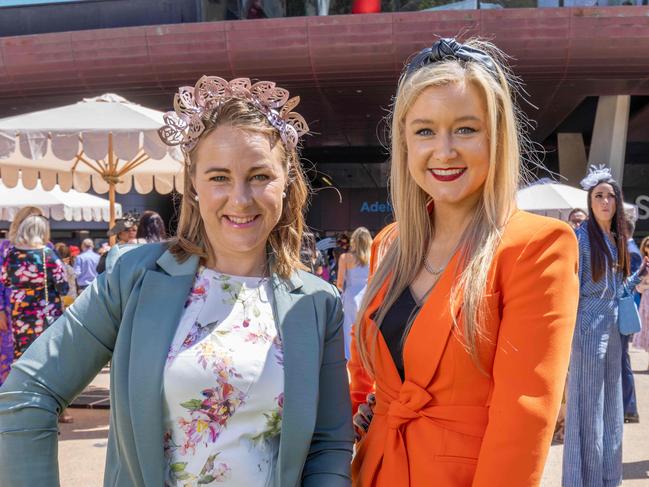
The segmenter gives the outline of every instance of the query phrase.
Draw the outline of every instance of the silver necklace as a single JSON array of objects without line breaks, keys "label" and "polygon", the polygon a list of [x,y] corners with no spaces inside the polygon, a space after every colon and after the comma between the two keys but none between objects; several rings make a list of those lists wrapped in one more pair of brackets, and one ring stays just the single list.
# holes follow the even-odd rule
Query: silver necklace
[{"label": "silver necklace", "polygon": [[440,267],[436,269],[430,262],[427,255],[424,258],[423,266],[427,272],[436,277],[438,277],[444,271],[460,245],[461,238],[450,253],[448,258],[444,264]]},{"label": "silver necklace", "polygon": [[448,263],[448,262],[443,265],[437,269],[435,269],[429,261],[427,256],[426,256],[423,263],[425,270],[434,276],[437,276],[441,274],[445,269]]}]

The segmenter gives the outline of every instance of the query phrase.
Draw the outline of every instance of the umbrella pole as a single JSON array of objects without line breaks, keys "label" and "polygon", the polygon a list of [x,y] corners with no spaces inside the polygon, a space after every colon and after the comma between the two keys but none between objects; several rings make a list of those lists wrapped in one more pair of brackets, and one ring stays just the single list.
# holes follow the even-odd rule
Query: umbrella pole
[{"label": "umbrella pole", "polygon": [[[108,170],[110,177],[108,181],[109,187],[109,209],[110,215],[109,229],[114,227],[115,223],[115,183],[115,168],[113,150],[113,135],[112,132],[108,134]],[[116,236],[112,234],[109,238],[109,244],[111,247],[115,245],[116,241]]]},{"label": "umbrella pole", "polygon": [[[109,207],[110,217],[109,228],[113,228],[115,224],[115,183],[110,181],[109,186]],[[115,245],[116,241],[116,236],[112,234],[109,238],[109,244],[111,247]]]}]

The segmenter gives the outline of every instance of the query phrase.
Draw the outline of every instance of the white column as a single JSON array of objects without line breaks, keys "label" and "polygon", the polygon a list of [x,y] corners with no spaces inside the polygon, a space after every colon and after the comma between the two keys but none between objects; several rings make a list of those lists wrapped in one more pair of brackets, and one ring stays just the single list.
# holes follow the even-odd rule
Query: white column
[{"label": "white column", "polygon": [[600,96],[598,103],[588,159],[588,164],[605,164],[610,167],[614,178],[622,185],[623,176],[630,103],[630,95],[618,95],[614,96]]},{"label": "white column", "polygon": [[562,177],[561,182],[578,187],[579,183],[586,173],[587,167],[587,162],[586,151],[582,134],[580,133],[557,133],[558,148],[559,170]]}]

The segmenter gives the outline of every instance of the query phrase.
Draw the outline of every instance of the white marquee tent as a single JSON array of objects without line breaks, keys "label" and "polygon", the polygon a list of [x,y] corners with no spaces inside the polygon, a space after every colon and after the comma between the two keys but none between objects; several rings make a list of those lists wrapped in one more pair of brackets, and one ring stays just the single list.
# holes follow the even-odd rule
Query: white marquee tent
[{"label": "white marquee tent", "polygon": [[[54,220],[97,222],[103,221],[108,223],[110,215],[109,201],[100,197],[71,190],[64,192],[57,185],[48,191],[42,188],[39,180],[34,189],[26,189],[20,181],[13,189],[0,184],[0,220],[13,221],[15,214],[22,208],[26,206],[35,206],[41,208],[45,216]],[[121,204],[115,203],[116,217],[121,217],[122,213]]]}]

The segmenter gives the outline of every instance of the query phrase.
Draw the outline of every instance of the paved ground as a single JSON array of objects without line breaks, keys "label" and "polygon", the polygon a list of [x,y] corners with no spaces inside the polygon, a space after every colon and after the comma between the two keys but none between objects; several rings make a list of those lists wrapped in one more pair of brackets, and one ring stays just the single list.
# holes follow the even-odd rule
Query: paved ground
[{"label": "paved ground", "polygon": [[[108,409],[70,409],[76,421],[69,425],[61,425],[61,434],[59,448],[59,455],[62,487],[100,487],[102,483],[108,428]],[[647,368],[649,361],[649,354],[632,348],[631,357],[635,373],[636,389],[642,423],[625,425],[624,446],[624,487],[649,487],[649,372]],[[560,487],[562,446],[556,444],[551,449],[544,476],[542,487]],[[108,386],[108,375],[104,371],[92,384],[97,388],[103,388]]]},{"label": "paved ground", "polygon": [[[649,353],[630,347],[630,354],[635,378],[636,392],[641,423],[637,424],[625,424],[624,429],[623,458],[623,487],[649,487],[649,372],[647,368],[649,361]],[[547,462],[542,487],[561,487],[561,469],[563,445],[553,445]]]}]

